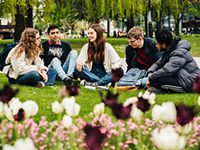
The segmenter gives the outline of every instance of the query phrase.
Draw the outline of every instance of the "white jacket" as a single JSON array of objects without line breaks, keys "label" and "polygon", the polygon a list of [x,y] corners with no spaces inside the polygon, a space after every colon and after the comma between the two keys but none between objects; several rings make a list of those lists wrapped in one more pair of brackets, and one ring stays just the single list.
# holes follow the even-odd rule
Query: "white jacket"
[{"label": "white jacket", "polygon": [[17,79],[18,77],[19,76],[27,73],[31,71],[35,71],[39,70],[41,71],[43,70],[48,71],[48,69],[44,64],[40,57],[39,56],[35,58],[35,60],[31,62],[28,59],[25,54],[25,52],[22,53],[20,57],[16,59],[17,54],[13,55],[13,53],[15,50],[17,46],[13,48],[9,53],[6,59],[6,64],[7,64],[11,63],[12,67],[10,68],[8,76],[11,78]]},{"label": "white jacket", "polygon": [[[121,59],[116,52],[112,46],[108,43],[106,43],[105,46],[105,59],[103,63],[106,73],[110,72],[112,69],[122,67]],[[91,71],[93,63],[93,61],[92,61],[89,63],[84,63],[87,61],[88,57],[87,53],[88,51],[88,43],[84,45],[78,57],[77,62],[82,60],[84,64],[85,64],[90,71]]]}]

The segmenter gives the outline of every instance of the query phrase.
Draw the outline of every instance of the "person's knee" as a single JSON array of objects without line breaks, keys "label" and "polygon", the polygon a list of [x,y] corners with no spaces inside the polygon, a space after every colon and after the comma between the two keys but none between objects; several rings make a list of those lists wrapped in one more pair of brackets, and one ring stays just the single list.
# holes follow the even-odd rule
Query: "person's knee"
[{"label": "person's knee", "polygon": [[61,61],[56,57],[54,57],[51,62],[53,66],[57,65],[61,65]]},{"label": "person's knee", "polygon": [[69,54],[71,58],[72,56],[73,59],[78,57],[78,54],[76,50],[72,50]]}]

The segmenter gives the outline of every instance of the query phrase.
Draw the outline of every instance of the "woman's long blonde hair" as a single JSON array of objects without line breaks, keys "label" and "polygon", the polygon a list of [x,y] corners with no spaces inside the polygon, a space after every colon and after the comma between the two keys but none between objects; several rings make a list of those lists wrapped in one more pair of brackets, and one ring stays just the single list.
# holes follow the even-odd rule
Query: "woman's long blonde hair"
[{"label": "woman's long blonde hair", "polygon": [[21,38],[19,44],[14,53],[14,54],[18,54],[17,55],[16,59],[20,57],[23,52],[25,52],[27,57],[30,60],[28,61],[33,61],[39,54],[43,53],[43,49],[41,44],[38,46],[36,42],[37,38],[36,40],[36,34],[40,32],[39,31],[35,29],[31,28],[29,28],[25,29],[22,33]]}]

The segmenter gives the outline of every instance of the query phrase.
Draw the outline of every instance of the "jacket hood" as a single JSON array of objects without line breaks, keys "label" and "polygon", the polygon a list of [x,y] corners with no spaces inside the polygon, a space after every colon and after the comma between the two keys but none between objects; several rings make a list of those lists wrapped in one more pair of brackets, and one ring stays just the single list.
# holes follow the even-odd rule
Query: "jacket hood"
[{"label": "jacket hood", "polygon": [[190,43],[189,42],[185,40],[181,40],[178,44],[176,48],[179,49],[185,49],[189,51],[190,51],[191,47]]},{"label": "jacket hood", "polygon": [[177,35],[174,39],[173,38],[169,47],[169,51],[167,52],[171,53],[173,50],[178,49],[185,49],[189,51],[190,51],[191,46],[189,42],[185,40],[180,40],[182,39],[178,36]]}]

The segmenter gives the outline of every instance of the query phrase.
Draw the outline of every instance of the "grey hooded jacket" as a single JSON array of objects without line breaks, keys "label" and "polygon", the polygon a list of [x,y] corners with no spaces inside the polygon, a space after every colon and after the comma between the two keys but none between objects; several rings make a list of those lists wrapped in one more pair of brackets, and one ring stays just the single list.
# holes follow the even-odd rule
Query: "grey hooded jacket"
[{"label": "grey hooded jacket", "polygon": [[[162,57],[155,63],[150,67],[147,73],[152,73],[152,74],[149,78],[150,83],[155,83],[160,78],[168,76],[172,76],[176,78],[185,91],[190,92],[194,91],[193,90],[193,86],[194,80],[198,74],[199,76],[200,74],[200,70],[197,65],[190,52],[189,52],[191,47],[189,42],[185,40],[181,40],[176,37],[171,41],[173,41],[174,40],[176,44],[175,44],[174,48],[169,49],[169,51],[164,53]],[[173,45],[170,46],[173,47]]]}]

